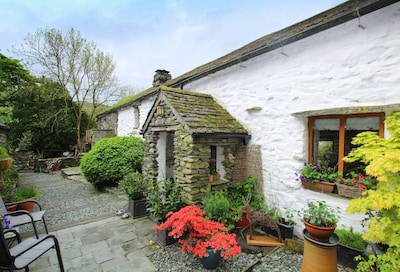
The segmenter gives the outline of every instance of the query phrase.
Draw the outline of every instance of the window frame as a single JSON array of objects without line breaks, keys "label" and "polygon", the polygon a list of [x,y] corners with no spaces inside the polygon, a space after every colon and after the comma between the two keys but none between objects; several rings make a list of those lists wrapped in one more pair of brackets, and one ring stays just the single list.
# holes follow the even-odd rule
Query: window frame
[{"label": "window frame", "polygon": [[379,117],[379,131],[378,135],[382,138],[384,137],[384,124],[385,112],[377,112],[375,113],[351,114],[338,114],[326,115],[312,116],[308,117],[308,162],[311,163],[313,162],[313,137],[314,137],[313,133],[313,129],[314,121],[318,119],[329,119],[336,118],[340,120],[339,127],[339,142],[338,163],[338,172],[343,172],[344,168],[344,163],[343,161],[345,145],[345,127],[346,119],[355,117],[359,118],[366,117]]}]

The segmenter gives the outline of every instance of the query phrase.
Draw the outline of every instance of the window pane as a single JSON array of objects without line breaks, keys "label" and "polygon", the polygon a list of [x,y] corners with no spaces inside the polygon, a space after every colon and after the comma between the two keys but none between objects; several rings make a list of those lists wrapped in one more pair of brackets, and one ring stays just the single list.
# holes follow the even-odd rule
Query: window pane
[{"label": "window pane", "polygon": [[333,119],[318,119],[314,120],[313,139],[313,163],[315,164],[328,166],[332,167],[336,167],[338,162],[339,144],[339,130],[340,120],[337,118]]},{"label": "window pane", "polygon": [[[379,117],[359,117],[357,118],[347,118],[345,125],[345,141],[344,151],[345,157],[355,146],[351,142],[356,135],[362,132],[367,131],[379,132]],[[344,174],[354,171],[359,172],[359,168],[364,168],[364,164],[360,162],[354,162],[352,163],[344,163]]]}]

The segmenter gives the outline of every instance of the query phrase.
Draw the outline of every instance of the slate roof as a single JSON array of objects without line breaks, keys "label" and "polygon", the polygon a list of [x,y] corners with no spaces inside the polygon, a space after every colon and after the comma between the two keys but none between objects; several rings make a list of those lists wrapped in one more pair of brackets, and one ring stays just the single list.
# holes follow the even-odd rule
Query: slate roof
[{"label": "slate roof", "polygon": [[211,95],[204,94],[186,91],[169,87],[161,86],[159,95],[153,106],[153,108],[150,112],[143,128],[144,133],[147,129],[156,107],[162,101],[170,108],[178,120],[185,128],[189,132],[195,137],[208,134],[212,134],[229,135],[235,137],[244,137],[248,135],[247,131],[235,118],[231,116],[227,110],[217,103]]},{"label": "slate roof", "polygon": [[[204,77],[233,65],[238,64],[247,60],[292,43],[310,36],[322,31],[336,26],[359,17],[362,25],[362,16],[400,1],[400,0],[349,0],[331,9],[325,11],[310,18],[270,34],[264,36],[252,42],[217,59],[196,68],[182,75],[172,79],[163,84],[166,86],[184,89],[185,84],[191,81]],[[99,116],[117,110],[158,91],[158,88],[152,87],[132,97],[130,100],[124,99],[125,103],[119,103],[108,110],[98,115]]]}]

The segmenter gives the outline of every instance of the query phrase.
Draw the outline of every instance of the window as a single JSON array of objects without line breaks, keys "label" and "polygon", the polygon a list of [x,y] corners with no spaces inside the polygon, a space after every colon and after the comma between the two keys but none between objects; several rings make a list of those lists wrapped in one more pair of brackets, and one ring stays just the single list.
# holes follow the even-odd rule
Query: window
[{"label": "window", "polygon": [[344,163],[343,159],[355,146],[351,144],[352,139],[359,133],[365,131],[370,131],[377,132],[380,137],[383,137],[383,130],[384,113],[371,113],[369,114],[339,115],[319,116],[309,117],[309,163],[326,165],[332,167],[337,167],[337,171],[345,174],[359,166],[360,166],[360,162],[348,163]]}]

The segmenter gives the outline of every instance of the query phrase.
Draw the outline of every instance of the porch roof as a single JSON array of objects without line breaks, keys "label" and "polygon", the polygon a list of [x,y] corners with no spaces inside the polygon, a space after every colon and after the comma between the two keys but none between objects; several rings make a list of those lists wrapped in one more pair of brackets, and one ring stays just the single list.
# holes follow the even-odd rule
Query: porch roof
[{"label": "porch roof", "polygon": [[224,136],[245,138],[249,137],[247,130],[224,108],[219,104],[215,100],[211,95],[186,91],[169,87],[161,86],[159,94],[151,110],[143,127],[143,133],[147,130],[151,119],[158,105],[163,102],[169,107],[183,127],[195,137],[206,137],[210,134],[218,135],[218,137]]}]

